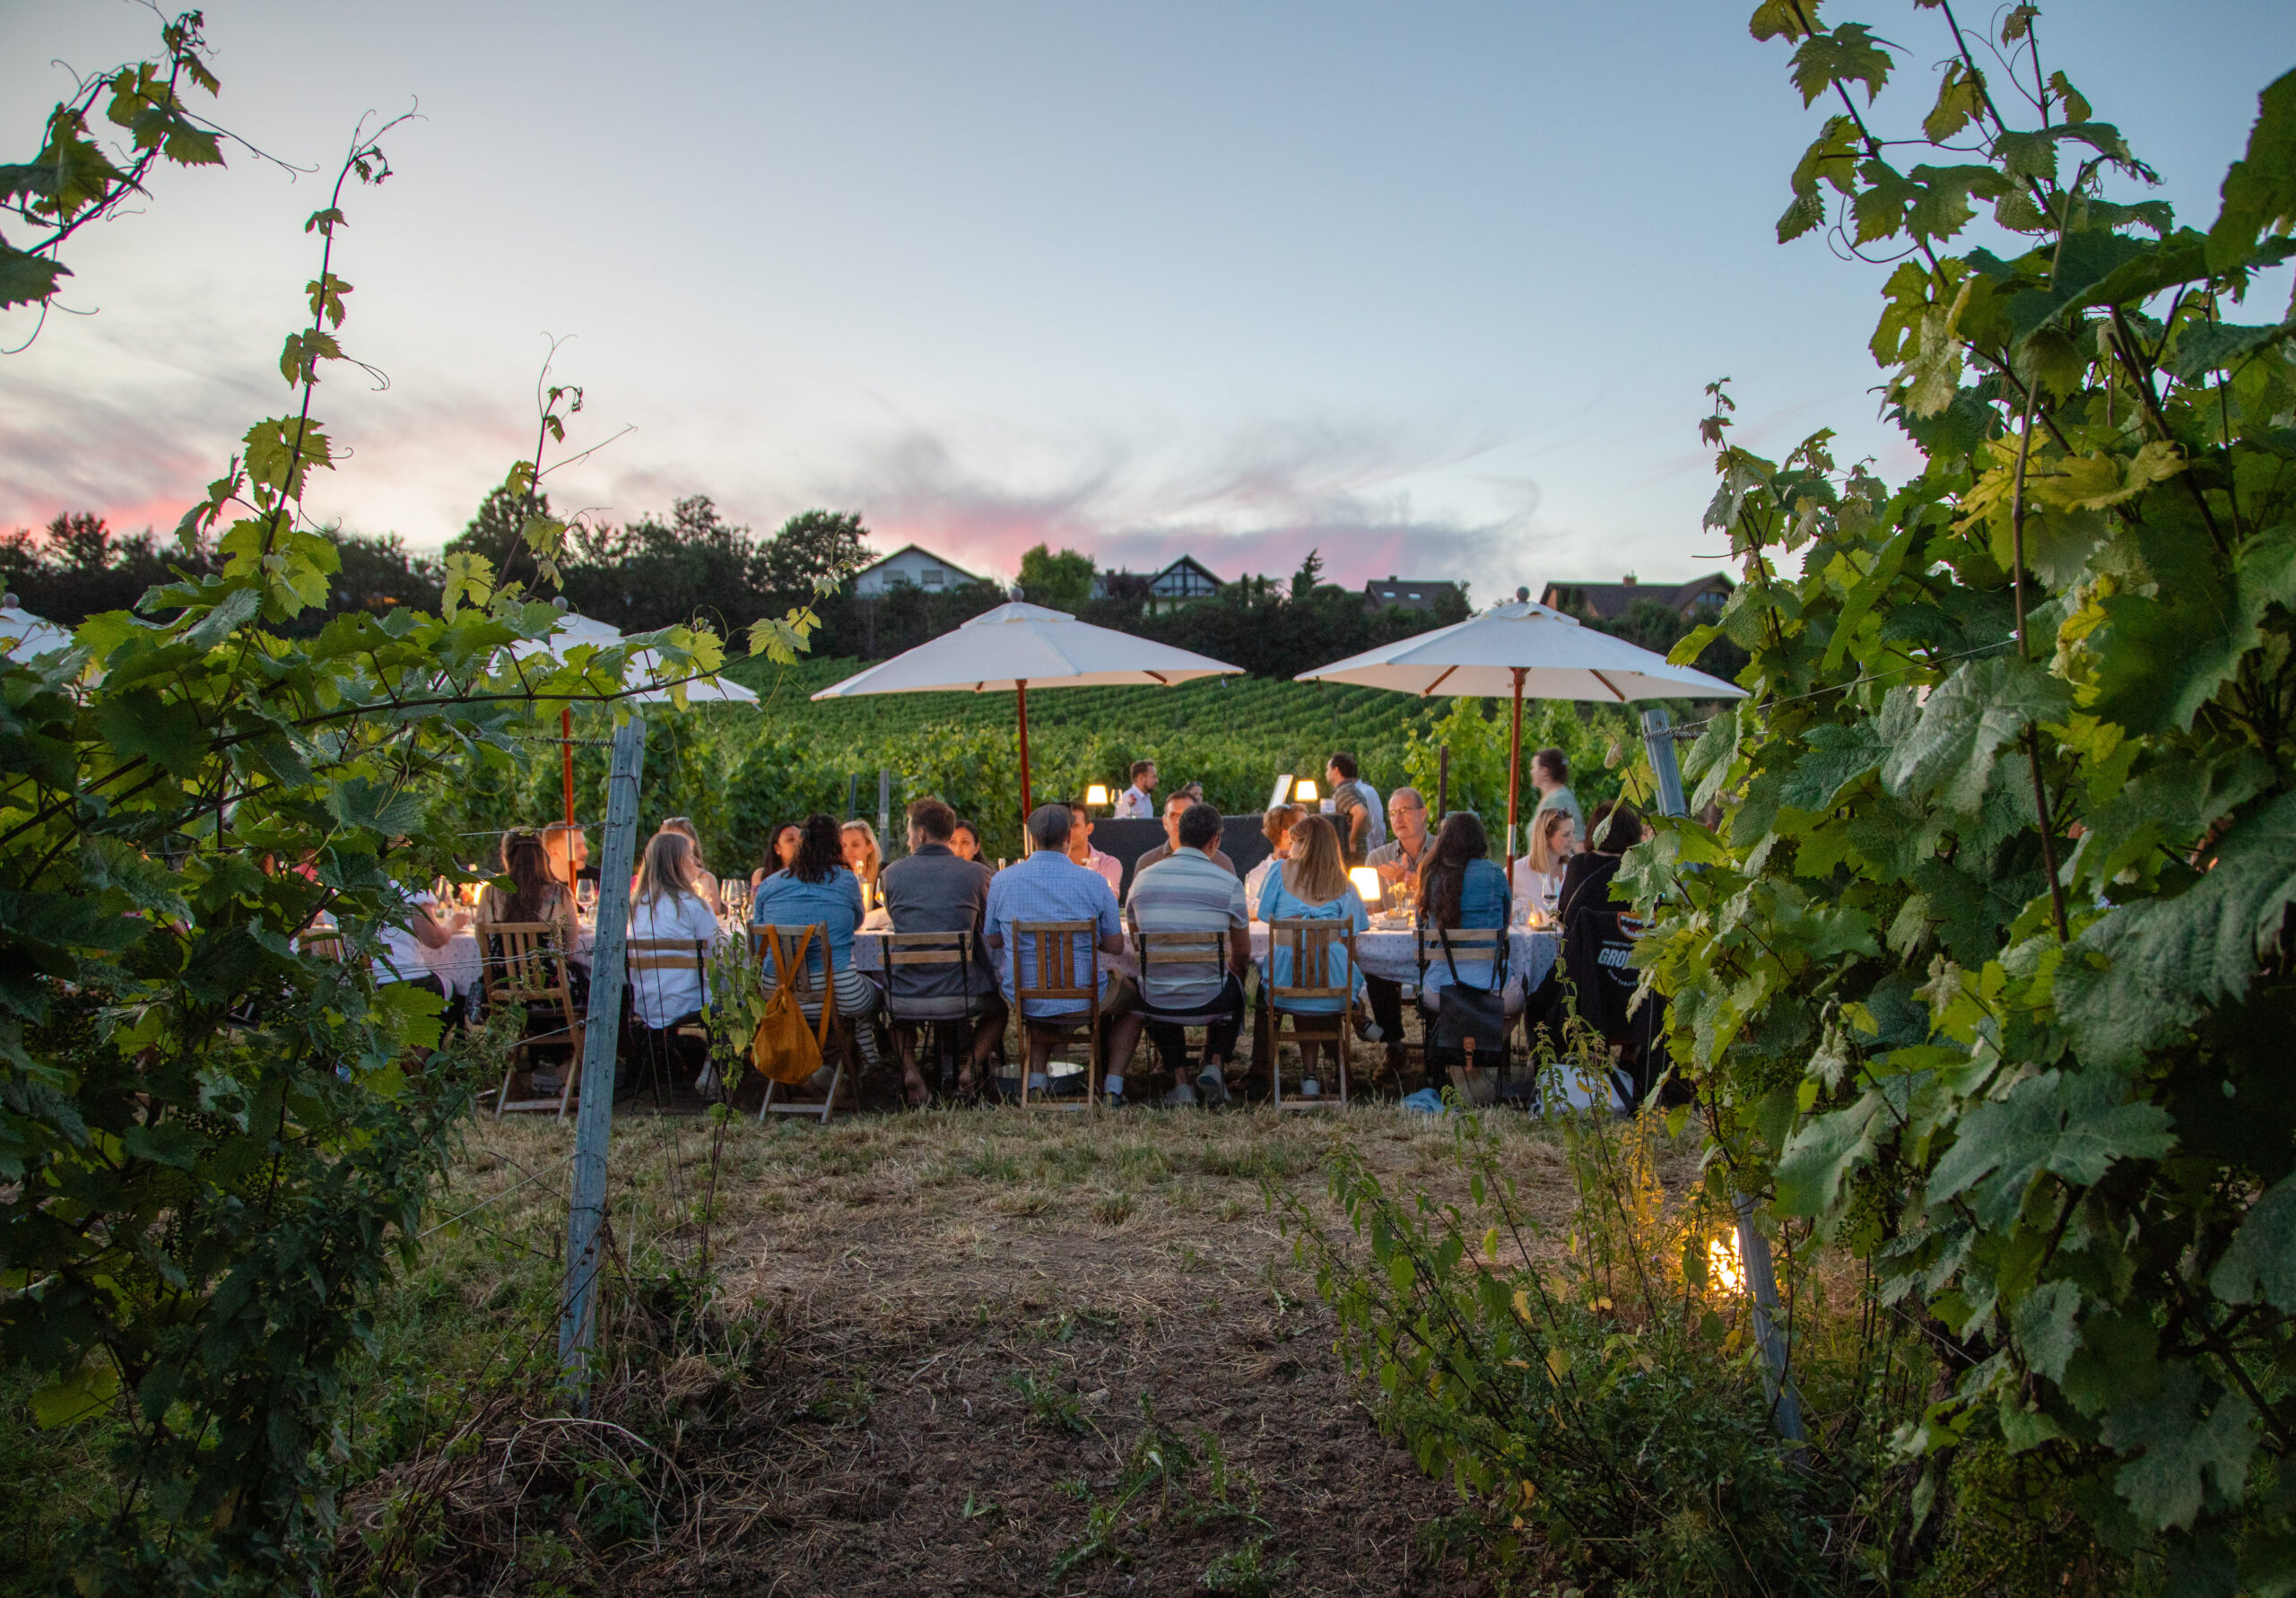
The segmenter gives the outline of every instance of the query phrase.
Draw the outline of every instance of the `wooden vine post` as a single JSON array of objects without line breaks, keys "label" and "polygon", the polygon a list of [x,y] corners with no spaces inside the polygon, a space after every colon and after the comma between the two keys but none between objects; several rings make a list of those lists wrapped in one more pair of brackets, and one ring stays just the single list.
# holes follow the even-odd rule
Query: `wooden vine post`
[{"label": "wooden vine post", "polygon": [[625,954],[645,735],[644,717],[634,711],[615,734],[608,786],[604,845],[601,867],[588,1012],[579,1084],[560,1331],[561,1376],[580,1413],[588,1408],[591,1351],[596,1339],[596,1280],[600,1271],[617,1049],[626,969]]}]

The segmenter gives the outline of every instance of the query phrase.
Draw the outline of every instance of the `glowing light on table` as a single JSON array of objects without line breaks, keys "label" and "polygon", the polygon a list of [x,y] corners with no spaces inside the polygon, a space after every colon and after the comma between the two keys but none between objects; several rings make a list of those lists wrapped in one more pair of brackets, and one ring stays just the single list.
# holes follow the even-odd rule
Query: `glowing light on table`
[{"label": "glowing light on table", "polygon": [[1105,785],[1096,783],[1089,786],[1085,796],[1085,803],[1088,807],[1106,806],[1110,803],[1109,790]]},{"label": "glowing light on table", "polygon": [[1295,786],[1295,798],[1297,802],[1310,804],[1318,802],[1319,797],[1318,786],[1314,780],[1302,778]]},{"label": "glowing light on table", "polygon": [[1367,906],[1378,902],[1382,889],[1382,881],[1377,870],[1368,865],[1352,868],[1348,874],[1360,897]]}]

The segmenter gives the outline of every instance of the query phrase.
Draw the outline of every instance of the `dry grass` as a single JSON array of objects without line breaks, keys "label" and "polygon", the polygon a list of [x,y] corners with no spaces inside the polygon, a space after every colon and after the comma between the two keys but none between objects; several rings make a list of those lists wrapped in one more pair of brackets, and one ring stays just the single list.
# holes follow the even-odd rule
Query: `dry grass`
[{"label": "dry grass", "polygon": [[[1344,1138],[1392,1177],[1448,1197],[1449,1133],[1423,1118],[1377,1106],[1336,1115],[1130,1111],[1094,1116],[980,1110],[856,1116],[827,1125],[735,1124],[726,1140],[710,1238],[715,1286],[698,1305],[690,1286],[700,1240],[709,1128],[689,1118],[631,1116],[616,1126],[610,1186],[618,1263],[592,1425],[556,1423],[545,1381],[570,1128],[534,1121],[480,1126],[439,1220],[483,1206],[439,1237],[384,1328],[396,1355],[361,1399],[375,1472],[349,1508],[345,1577],[426,1592],[1117,1593],[1254,1588],[1254,1569],[1282,1573],[1267,1591],[1367,1594],[1475,1592],[1480,1579],[1422,1534],[1458,1506],[1388,1440],[1333,1356],[1331,1322],[1267,1209],[1264,1181],[1320,1197],[1324,1154]],[[1505,1116],[1507,1158],[1533,1214],[1559,1221],[1571,1201],[1567,1170],[1545,1130]],[[1145,1459],[1193,1462],[1150,1495],[1125,1497]]]}]

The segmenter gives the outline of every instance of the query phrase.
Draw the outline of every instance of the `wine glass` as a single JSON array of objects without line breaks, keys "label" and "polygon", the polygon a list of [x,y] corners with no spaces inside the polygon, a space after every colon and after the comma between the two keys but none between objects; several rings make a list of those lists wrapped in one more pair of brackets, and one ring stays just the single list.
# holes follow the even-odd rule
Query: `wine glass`
[{"label": "wine glass", "polygon": [[578,879],[576,887],[576,899],[578,911],[586,917],[595,915],[597,898],[597,882],[591,879]]}]

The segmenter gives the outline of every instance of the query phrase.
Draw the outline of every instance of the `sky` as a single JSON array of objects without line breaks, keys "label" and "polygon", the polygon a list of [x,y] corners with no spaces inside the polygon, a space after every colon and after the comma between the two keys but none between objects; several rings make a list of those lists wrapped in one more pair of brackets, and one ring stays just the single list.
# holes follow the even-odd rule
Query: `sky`
[{"label": "sky", "polygon": [[[383,139],[394,176],[348,194],[335,272],[353,285],[344,343],[388,383],[331,366],[317,409],[350,457],[312,495],[322,519],[435,549],[535,443],[535,390],[544,362],[586,397],[548,486],[556,507],[624,522],[700,492],[761,532],[812,506],[859,511],[883,551],[914,541],[979,574],[1007,578],[1039,540],[1136,570],[1191,552],[1222,577],[1288,572],[1314,547],[1335,581],[1397,575],[1466,580],[1478,604],[1554,579],[1682,581],[1723,567],[1726,546],[1699,526],[1712,469],[1695,436],[1709,380],[1732,378],[1742,444],[1776,455],[1819,426],[1896,478],[1912,457],[1878,413],[1869,338],[1884,270],[1773,236],[1793,164],[1823,118],[1786,81],[1787,48],[1747,36],[1748,0],[1460,0],[1440,7],[1293,3],[592,3],[213,0],[205,9],[222,125],[245,140],[224,171],[165,171],[144,204],[74,239],[64,308],[0,366],[0,529],[91,508],[121,528],[170,527],[253,421],[288,405],[276,361],[317,259],[304,230],[359,122],[416,112]],[[2266,83],[2296,64],[2296,6],[2279,0],[2067,0],[2044,9],[2044,51],[2156,169],[2181,219],[2205,227]],[[29,159],[47,110],[80,74],[150,54],[157,25],[133,0],[49,0],[0,7],[0,154]],[[1883,117],[1918,120],[1946,50],[1938,12],[1882,0],[1827,9],[1905,47]],[[30,317],[6,313],[0,343],[23,344]]]}]

